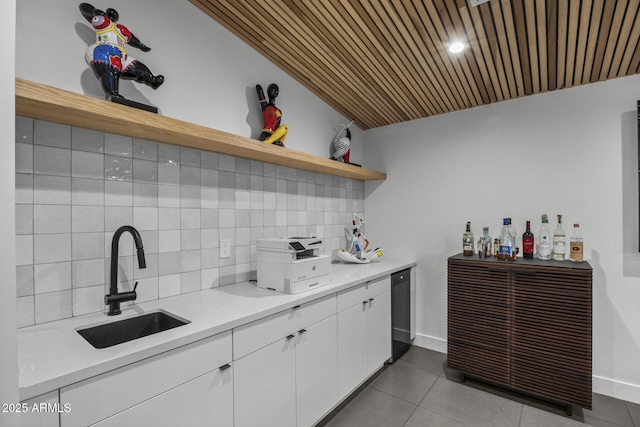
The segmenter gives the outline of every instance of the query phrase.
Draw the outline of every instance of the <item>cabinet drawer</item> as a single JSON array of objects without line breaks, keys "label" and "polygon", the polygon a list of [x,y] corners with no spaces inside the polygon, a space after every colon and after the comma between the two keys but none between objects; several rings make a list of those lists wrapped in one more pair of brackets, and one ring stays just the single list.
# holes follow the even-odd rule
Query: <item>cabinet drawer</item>
[{"label": "cabinet drawer", "polygon": [[331,295],[326,297],[264,318],[239,327],[233,330],[233,358],[237,360],[253,352],[302,329],[320,321],[336,313],[336,295]]},{"label": "cabinet drawer", "polygon": [[60,401],[71,405],[72,411],[61,414],[62,426],[87,426],[134,406],[217,368],[231,361],[231,332],[226,332],[152,357],[61,389]]},{"label": "cabinet drawer", "polygon": [[354,287],[340,292],[338,293],[337,298],[338,312],[342,311],[357,304],[360,304],[364,301],[374,297],[386,291],[390,291],[391,281],[391,276],[386,276]]}]

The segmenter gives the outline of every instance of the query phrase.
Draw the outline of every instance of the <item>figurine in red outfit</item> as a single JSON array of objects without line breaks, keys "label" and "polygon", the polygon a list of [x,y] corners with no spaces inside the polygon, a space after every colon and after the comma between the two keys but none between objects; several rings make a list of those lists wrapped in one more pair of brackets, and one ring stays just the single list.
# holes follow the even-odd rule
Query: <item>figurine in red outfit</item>
[{"label": "figurine in red outfit", "polygon": [[279,93],[279,88],[274,82],[268,86],[267,91],[269,98],[268,104],[261,85],[256,85],[256,91],[259,99],[259,103],[262,111],[264,125],[259,140],[263,141],[267,144],[272,144],[284,147],[284,141],[288,131],[288,127],[281,124],[282,113],[280,109],[275,106],[275,100]]},{"label": "figurine in red outfit", "polygon": [[164,77],[160,75],[154,76],[146,65],[129,55],[126,50],[126,44],[146,52],[152,50],[143,43],[126,27],[117,23],[119,15],[115,9],[109,8],[104,12],[87,3],[80,3],[79,9],[85,19],[92,25],[96,35],[96,43],[87,48],[85,59],[101,82],[106,98],[123,98],[119,93],[119,79],[134,80],[156,89],[164,83]]}]

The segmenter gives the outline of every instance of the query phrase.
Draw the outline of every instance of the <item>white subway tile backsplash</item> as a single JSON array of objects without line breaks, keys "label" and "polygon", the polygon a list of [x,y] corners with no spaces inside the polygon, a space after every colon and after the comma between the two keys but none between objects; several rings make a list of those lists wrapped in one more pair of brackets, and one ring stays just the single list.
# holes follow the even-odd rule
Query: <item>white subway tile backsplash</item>
[{"label": "white subway tile backsplash", "polygon": [[73,288],[92,287],[105,284],[105,265],[104,258],[98,259],[72,261],[72,278],[71,282]]},{"label": "white subway tile backsplash", "polygon": [[158,162],[158,145],[156,142],[138,139],[133,139],[133,158],[138,159],[149,160],[154,162]]},{"label": "white subway tile backsplash", "polygon": [[15,205],[15,225],[16,235],[33,234],[33,206],[28,204],[24,205]]},{"label": "white subway tile backsplash", "polygon": [[38,324],[62,319],[72,317],[72,294],[71,290],[64,290],[66,291],[53,292],[35,295],[35,323]]},{"label": "white subway tile backsplash", "polygon": [[106,293],[104,286],[92,286],[88,287],[84,287],[73,289],[72,294],[73,304],[72,308],[73,312],[73,316],[78,316],[99,311],[105,310],[104,297]]},{"label": "white subway tile backsplash", "polygon": [[104,223],[105,225],[104,214],[105,211],[103,206],[73,206],[71,211],[72,225],[72,229],[73,233],[96,232],[104,232]]},{"label": "white subway tile backsplash", "polygon": [[119,228],[120,226],[133,224],[133,208],[126,206],[105,206],[105,232],[113,232]]},{"label": "white subway tile backsplash", "polygon": [[20,328],[29,326],[34,325],[35,321],[35,316],[34,312],[35,308],[34,299],[35,301],[34,294],[29,296],[18,296],[17,301],[17,327]]},{"label": "white subway tile backsplash", "polygon": [[180,230],[159,230],[159,253],[176,252],[181,251],[180,244]]},{"label": "white subway tile backsplash", "polygon": [[71,126],[55,123],[38,120],[34,120],[34,144],[46,145],[48,146],[57,147],[69,150],[71,147]]},{"label": "white subway tile backsplash", "polygon": [[132,138],[113,134],[105,134],[105,154],[106,154],[124,157],[132,157]]},{"label": "white subway tile backsplash", "polygon": [[65,233],[63,234],[37,234],[33,236],[33,260],[34,264],[38,264],[71,261],[71,233]]},{"label": "white subway tile backsplash", "polygon": [[[103,298],[109,284],[112,238],[115,230],[122,225],[134,225],[141,233],[148,268],[138,269],[132,235],[124,232],[119,243],[118,274],[121,290],[132,290],[134,280],[139,280],[138,301],[151,300],[256,278],[256,239],[311,234],[324,238],[329,251],[345,245],[344,226],[350,224],[352,211],[362,212],[364,208],[364,186],[362,182],[209,152],[21,118],[16,118],[16,268],[18,305],[23,306],[18,323],[19,327],[105,310]],[[230,239],[231,258],[219,259],[219,239]]]},{"label": "white subway tile backsplash", "polygon": [[93,232],[89,233],[72,233],[72,260],[78,260],[100,258],[105,258],[105,233],[99,232]]},{"label": "white subway tile backsplash", "polygon": [[71,146],[72,150],[76,150],[104,154],[104,142],[105,136],[103,132],[84,128],[72,127],[71,132]]},{"label": "white subway tile backsplash", "polygon": [[50,234],[71,233],[71,206],[67,205],[33,205],[34,234]]},{"label": "white subway tile backsplash", "polygon": [[34,173],[42,175],[69,176],[71,175],[71,151],[67,149],[38,145],[34,145]]},{"label": "white subway tile backsplash", "polygon": [[61,263],[40,264],[34,265],[34,285],[35,295],[39,294],[64,290],[71,289],[72,285],[71,262],[59,262]]},{"label": "white subway tile backsplash", "polygon": [[102,180],[87,179],[81,178],[71,178],[71,203],[74,205],[87,205],[104,206],[104,181]]},{"label": "white subway tile backsplash", "polygon": [[105,195],[104,193],[105,201],[105,205],[110,206],[133,206],[133,183],[129,182],[109,181],[104,181]]},{"label": "white subway tile backsplash", "polygon": [[16,117],[15,136],[15,142],[20,143],[26,143],[31,144],[33,143],[34,121],[32,118],[18,116]]},{"label": "white subway tile backsplash", "polygon": [[33,165],[34,161],[33,152],[33,144],[23,143],[15,143],[15,172],[20,173],[33,173]]},{"label": "white subway tile backsplash", "polygon": [[72,177],[77,178],[86,178],[100,180],[104,179],[104,172],[102,169],[104,162],[104,154],[73,150],[71,159],[72,173]]},{"label": "white subway tile backsplash", "polygon": [[17,295],[18,297],[32,295],[34,294],[34,272],[33,265],[25,265],[21,266],[16,266],[16,273]]},{"label": "white subway tile backsplash", "polygon": [[164,298],[181,294],[181,274],[170,274],[172,275],[159,276],[159,298]]}]

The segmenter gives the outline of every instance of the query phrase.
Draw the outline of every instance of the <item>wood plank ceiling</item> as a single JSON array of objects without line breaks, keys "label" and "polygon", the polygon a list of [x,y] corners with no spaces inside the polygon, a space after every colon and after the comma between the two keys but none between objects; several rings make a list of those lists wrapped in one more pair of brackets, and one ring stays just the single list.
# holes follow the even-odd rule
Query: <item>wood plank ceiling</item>
[{"label": "wood plank ceiling", "polygon": [[[199,8],[247,43],[346,117],[354,119],[358,128],[367,129],[526,96],[634,74],[640,72],[640,0],[493,0],[473,7],[466,0],[190,0]],[[467,47],[460,54],[450,54],[447,49],[451,41],[463,40]]]}]

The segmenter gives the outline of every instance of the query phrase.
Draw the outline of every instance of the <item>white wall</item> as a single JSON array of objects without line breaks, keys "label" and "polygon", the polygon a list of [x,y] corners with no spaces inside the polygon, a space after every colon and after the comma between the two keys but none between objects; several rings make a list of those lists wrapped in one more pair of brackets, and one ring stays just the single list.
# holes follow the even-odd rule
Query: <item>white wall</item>
[{"label": "white wall", "polygon": [[365,159],[368,167],[388,172],[387,181],[367,182],[365,188],[365,210],[367,214],[367,236],[389,254],[415,257],[418,261],[417,342],[426,347],[446,352],[446,258],[461,251],[461,239],[466,221],[471,221],[475,236],[482,235],[482,226],[489,226],[491,237],[499,236],[502,217],[512,217],[521,237],[525,220],[531,220],[537,234],[542,213],[549,214],[551,229],[556,227],[556,214],[563,214],[564,228],[568,235],[574,222],[578,222],[585,239],[585,255],[593,267],[594,352],[593,359],[594,391],[640,403],[640,254],[638,250],[638,200],[636,100],[640,98],[640,75],[535,96],[366,131],[367,151]]},{"label": "white wall", "polygon": [[[15,165],[14,138],[15,90],[14,75],[15,25],[16,7],[13,1],[0,2],[0,41],[4,58],[0,63],[0,100],[0,127],[3,131],[0,135],[0,218],[0,256],[0,332],[0,397],[0,403],[14,403],[18,401],[18,385],[16,322],[15,249],[15,224],[14,185]],[[11,427],[18,420],[0,412],[0,425]]]},{"label": "white wall", "polygon": [[[329,144],[346,119],[227,30],[186,0],[111,0],[107,2],[89,2],[99,9],[114,8],[120,13],[120,23],[126,26],[144,43],[153,49],[148,54],[131,47],[127,53],[146,64],[153,73],[165,75],[165,83],[157,90],[129,81],[121,81],[121,94],[128,98],[158,106],[160,114],[244,136],[257,138],[262,128],[262,121],[255,89],[255,84],[261,84],[265,91],[269,83],[276,82],[281,90],[275,104],[283,111],[283,123],[289,125],[289,134],[284,144],[289,148],[328,158]],[[85,48],[95,42],[95,34],[78,10],[79,0],[20,0],[17,4],[16,76],[103,99],[104,94],[98,82],[84,60]],[[361,163],[364,151],[361,131],[353,126],[352,161]],[[52,44],[43,44],[43,40],[54,40]]]}]

